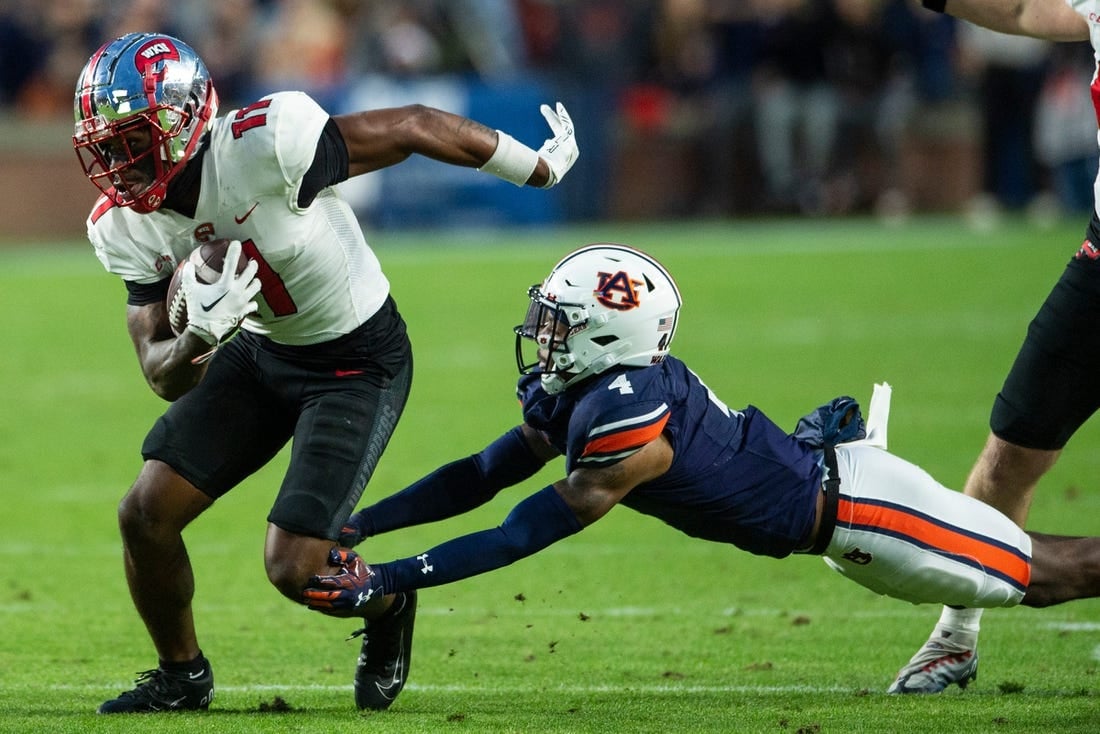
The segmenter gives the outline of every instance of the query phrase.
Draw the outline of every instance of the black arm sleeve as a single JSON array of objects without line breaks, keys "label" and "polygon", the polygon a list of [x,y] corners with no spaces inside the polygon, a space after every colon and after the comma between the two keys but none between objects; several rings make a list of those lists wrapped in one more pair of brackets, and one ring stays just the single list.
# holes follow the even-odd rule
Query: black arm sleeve
[{"label": "black arm sleeve", "polygon": [[128,292],[127,305],[142,306],[161,301],[166,299],[169,285],[171,278],[169,277],[151,284],[143,284],[130,281],[124,281]]},{"label": "black arm sleeve", "polygon": [[341,182],[348,179],[349,157],[346,144],[334,120],[330,117],[326,123],[317,144],[317,150],[313,162],[303,178],[298,197],[298,205],[307,208],[324,188]]}]

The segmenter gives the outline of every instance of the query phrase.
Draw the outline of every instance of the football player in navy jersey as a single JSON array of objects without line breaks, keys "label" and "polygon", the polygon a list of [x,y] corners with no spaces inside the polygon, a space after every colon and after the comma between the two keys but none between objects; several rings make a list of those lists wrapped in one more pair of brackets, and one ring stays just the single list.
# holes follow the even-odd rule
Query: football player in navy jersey
[{"label": "football player in navy jersey", "polygon": [[[563,106],[541,108],[552,134],[538,151],[469,119],[420,105],[331,116],[303,92],[276,92],[217,119],[218,98],[204,63],[186,43],[160,33],[132,33],[105,44],[89,59],[76,85],[74,146],[86,175],[102,192],[88,220],[88,236],[103,267],[123,280],[128,292],[127,325],[143,373],[152,390],[173,404],[151,429],[141,449],[145,464],[118,508],[127,582],[160,661],[129,690],[99,706],[101,714],[207,708],[214,693],[213,674],[198,642],[191,609],[195,581],[181,531],[220,497],[264,465],[293,438],[289,467],[269,513],[264,563],[270,583],[296,603],[310,577],[326,571],[329,554],[348,515],[357,504],[406,403],[413,371],[409,339],[385,276],[350,207],[332,187],[345,179],[396,164],[416,154],[454,165],[474,167],[517,185],[554,186],[579,156],[571,120]],[[368,620],[355,677],[355,699],[360,708],[385,709],[406,681],[417,596],[411,591],[363,605],[354,614]],[[187,255],[198,245],[219,238],[232,240],[220,280],[199,282]],[[189,322],[179,337],[170,328],[164,296],[179,262]],[[235,275],[242,257],[248,265]]]},{"label": "football player in navy jersey", "polygon": [[[790,435],[752,405],[738,411],[726,406],[684,363],[669,354],[679,317],[681,296],[670,274],[652,257],[624,245],[601,243],[584,247],[563,258],[541,285],[531,286],[529,313],[516,331],[523,422],[477,454],[448,464],[401,491],[352,515],[330,560],[332,573],[313,579],[303,595],[313,610],[345,615],[380,594],[400,593],[450,582],[502,567],[583,529],[620,504],[652,516],[693,537],[730,544],[755,554],[781,558],[797,553],[823,555],[828,565],[873,591],[915,603],[933,602],[978,607],[1054,604],[1100,594],[1100,538],[1065,538],[1026,533],[989,505],[940,485],[923,470],[885,451],[889,386],[876,386],[866,424],[852,398],[839,398],[804,417]],[[566,476],[518,503],[500,526],[447,541],[418,555],[386,563],[368,564],[350,548],[364,538],[400,528],[454,516],[485,503],[503,489],[530,477],[559,455],[564,457]],[[525,357],[525,346],[534,346],[534,357]]]}]

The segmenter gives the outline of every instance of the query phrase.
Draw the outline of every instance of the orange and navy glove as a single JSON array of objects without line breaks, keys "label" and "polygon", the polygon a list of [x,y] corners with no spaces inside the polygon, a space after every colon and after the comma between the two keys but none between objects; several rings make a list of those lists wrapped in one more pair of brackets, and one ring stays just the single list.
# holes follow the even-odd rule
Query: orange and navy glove
[{"label": "orange and navy glove", "polygon": [[311,577],[302,594],[303,601],[310,609],[337,616],[350,616],[360,614],[369,603],[382,597],[384,593],[377,581],[374,571],[353,551],[342,548],[332,548],[329,557],[329,564],[338,568],[335,574]]}]

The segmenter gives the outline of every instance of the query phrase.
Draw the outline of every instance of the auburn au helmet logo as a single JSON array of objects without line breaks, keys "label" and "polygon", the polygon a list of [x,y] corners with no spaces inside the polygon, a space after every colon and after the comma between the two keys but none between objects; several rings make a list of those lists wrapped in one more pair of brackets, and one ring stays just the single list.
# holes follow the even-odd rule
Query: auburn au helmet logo
[{"label": "auburn au helmet logo", "polygon": [[594,292],[597,301],[603,305],[614,310],[625,311],[638,307],[640,304],[637,287],[642,286],[644,282],[631,279],[625,271],[619,271],[615,273],[598,272],[598,285]]}]

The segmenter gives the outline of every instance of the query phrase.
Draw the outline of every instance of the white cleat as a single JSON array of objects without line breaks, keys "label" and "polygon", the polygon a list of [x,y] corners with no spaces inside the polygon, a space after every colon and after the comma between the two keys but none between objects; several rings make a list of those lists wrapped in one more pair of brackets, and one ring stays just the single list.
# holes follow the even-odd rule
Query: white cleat
[{"label": "white cleat", "polygon": [[899,672],[895,680],[887,692],[891,694],[940,693],[953,683],[964,689],[973,680],[977,679],[978,654],[976,648],[953,643],[941,638],[928,640]]}]

